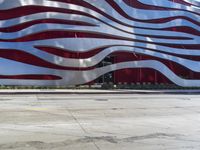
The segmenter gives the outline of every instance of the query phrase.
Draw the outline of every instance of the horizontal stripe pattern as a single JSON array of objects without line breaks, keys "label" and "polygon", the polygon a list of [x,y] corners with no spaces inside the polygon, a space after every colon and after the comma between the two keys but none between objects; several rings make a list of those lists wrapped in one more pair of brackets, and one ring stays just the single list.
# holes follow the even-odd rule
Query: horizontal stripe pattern
[{"label": "horizontal stripe pattern", "polygon": [[[200,75],[200,12],[200,3],[195,0],[164,0],[156,2],[152,0],[102,0],[101,2],[94,0],[43,0],[39,1],[35,0],[28,1],[18,0],[13,1],[1,0],[0,5],[0,62],[1,66],[0,73],[0,84],[29,85],[75,85],[88,83],[109,72],[129,68],[149,68],[160,72],[172,82],[180,86],[200,86],[200,80],[191,78],[190,74]],[[134,57],[130,60],[119,62],[114,62],[110,65],[102,67],[98,67],[107,57],[114,56],[116,60],[123,54]],[[184,71],[189,73],[189,79],[184,79],[178,70],[174,70],[169,64],[181,67]],[[146,59],[142,59],[144,55]],[[19,83],[19,80],[24,81]],[[10,68],[17,68],[14,70]]]}]

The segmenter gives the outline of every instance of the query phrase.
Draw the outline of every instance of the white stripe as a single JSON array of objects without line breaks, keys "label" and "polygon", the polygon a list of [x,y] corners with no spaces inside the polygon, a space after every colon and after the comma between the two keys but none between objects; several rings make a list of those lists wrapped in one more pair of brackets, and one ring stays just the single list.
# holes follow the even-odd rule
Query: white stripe
[{"label": "white stripe", "polygon": [[[55,64],[66,67],[89,67],[94,66],[102,61],[105,57],[114,52],[122,51],[129,52],[133,52],[133,55],[135,55],[135,53],[138,53],[156,57],[159,58],[167,60],[172,61],[181,65],[191,70],[196,72],[200,72],[200,62],[186,59],[175,56],[165,54],[157,52],[139,48],[135,48],[126,46],[113,46],[115,47],[108,48],[104,50],[96,55],[90,58],[84,59],[75,59],[65,58],[53,55],[43,52],[34,52],[34,49],[28,49],[28,52],[34,54],[38,57],[54,64]],[[22,50],[25,48],[21,48]]]},{"label": "white stripe", "polygon": [[[181,16],[185,16],[190,18],[194,20],[194,16],[198,21],[199,16],[197,15],[191,14],[191,13],[189,14],[183,11],[173,11],[165,10],[167,11],[161,10],[163,11],[157,10],[152,10],[136,9],[127,5],[124,1],[122,1],[116,0],[115,2],[117,3],[119,7],[121,7],[130,17],[134,16],[134,18],[145,20],[154,19],[159,19],[169,17]],[[133,24],[137,26],[143,26],[147,24],[149,24],[153,26],[153,24],[149,23],[144,23],[131,21],[125,18],[116,12],[108,3],[103,0],[102,0],[100,4],[98,1],[88,0],[83,0],[86,1],[94,6],[98,8],[102,11],[108,14],[108,15],[113,14],[110,16],[113,16],[119,20],[124,20],[122,21],[128,24],[133,25]],[[158,2],[157,0],[156,3]],[[138,23],[139,25],[136,24]]]},{"label": "white stripe", "polygon": [[[183,19],[176,19],[172,21],[165,23],[156,23],[158,24],[150,23],[145,23],[133,21],[127,19],[116,12],[108,3],[103,0],[102,0],[100,4],[98,1],[88,0],[84,0],[86,1],[92,5],[96,7],[107,14],[113,17],[121,22],[125,23],[128,25],[133,25],[137,27],[156,28],[163,28],[177,26],[188,26],[192,27],[197,30],[200,29],[199,26],[196,25],[191,22],[188,21]],[[131,7],[127,5],[122,1],[117,1],[119,0],[115,1],[130,17],[134,16],[134,18],[146,20],[153,19],[159,19],[169,17],[180,16],[184,16],[194,19],[194,16],[184,14],[186,13],[177,11],[176,12],[164,11],[160,11],[146,10],[136,9]],[[104,20],[102,17],[100,18]],[[119,25],[114,25],[117,26]]]},{"label": "white stripe", "polygon": [[92,18],[81,15],[71,14],[62,13],[52,12],[44,12],[42,13],[38,13],[25,16],[24,16],[17,18],[11,19],[0,21],[0,27],[2,28],[9,27],[17,25],[24,23],[25,23],[36,20],[47,19],[59,19],[64,20],[79,21],[86,22],[91,24],[95,24],[94,25],[100,21],[98,21]]},{"label": "white stripe", "polygon": [[31,48],[31,49],[35,46],[44,46],[55,47],[60,48],[64,50],[66,49],[75,52],[85,52],[102,47],[115,45],[128,46],[137,46],[145,48],[148,48],[161,51],[164,52],[168,52],[174,54],[188,55],[195,56],[200,56],[200,52],[199,49],[184,49],[184,47],[182,48],[175,48],[163,46],[156,45],[154,44],[150,44],[138,42],[134,42],[122,40],[114,40],[104,39],[100,39],[90,38],[92,39],[86,38],[62,38],[58,39],[53,39],[36,41],[26,42],[16,42],[18,43],[12,42],[0,42],[0,48],[10,49],[8,48],[15,49],[26,49],[27,53],[28,52],[30,51],[27,49]]},{"label": "white stripe", "polygon": [[[146,60],[148,61],[136,61],[120,63],[107,66],[101,68],[97,68],[93,70],[85,71],[63,71],[55,70],[50,73],[53,75],[57,75],[63,77],[63,80],[55,81],[47,81],[27,80],[8,80],[4,79],[0,80],[0,84],[7,85],[68,85],[83,84],[94,80],[102,75],[112,71],[114,71],[127,68],[147,68],[154,69],[160,72],[161,73],[174,83],[180,86],[187,87],[192,87],[190,86],[196,87],[200,86],[200,80],[193,80],[185,79],[181,78],[174,73],[167,67],[165,65],[158,61],[150,60]],[[41,72],[36,72],[39,73]]]},{"label": "white stripe", "polygon": [[121,38],[127,38],[131,40],[138,40],[145,41],[153,43],[154,42],[160,43],[179,44],[198,44],[200,39],[200,37],[198,36],[191,35],[190,38],[194,38],[191,40],[185,40],[167,39],[163,39],[148,37],[147,35],[147,37],[135,35],[123,32],[116,29],[111,28],[107,26],[90,27],[77,26],[69,25],[60,25],[60,24],[55,26],[55,24],[37,24],[39,25],[34,25],[30,27],[20,31],[11,33],[0,33],[1,40],[2,39],[13,39],[18,38],[39,32],[51,30],[73,31],[77,32],[81,31],[82,32],[88,32],[96,34],[102,34],[116,37]]},{"label": "white stripe", "polygon": [[[199,16],[191,12],[199,13],[200,15],[199,9],[197,9],[190,7],[180,4],[176,3],[166,0],[161,0],[163,1],[158,1],[156,2],[156,6],[161,7],[170,8],[181,9],[183,10],[176,10],[178,11],[182,11],[186,10],[187,11],[192,11],[190,12],[184,12],[186,13],[194,15],[192,16],[198,18],[199,18]],[[154,4],[153,0],[137,0],[144,4],[155,6],[155,2]]]},{"label": "white stripe", "polygon": [[[19,4],[22,0],[16,0],[15,4],[13,4],[14,2],[10,4],[11,3],[6,4],[4,8],[3,6],[5,5],[0,5],[0,9],[20,7],[21,6],[35,5],[38,6],[52,6],[56,8],[61,8],[75,10],[87,13],[104,21],[105,22],[109,23],[108,24],[116,26],[118,28],[122,29],[126,28],[133,29],[130,27],[124,27],[123,25],[116,23],[112,23],[114,22],[104,16],[94,11],[81,6],[76,5],[72,4],[68,4],[59,2],[46,1],[42,0],[38,2],[39,1],[28,1],[24,2],[24,1]],[[106,6],[103,7],[109,15],[111,14],[120,21],[127,24],[128,25],[134,25],[140,27],[141,27],[160,28],[174,26],[176,23],[178,27],[180,25],[179,21],[172,21],[171,22],[169,23],[159,24],[155,24],[157,25],[151,23],[147,23],[135,22],[127,19],[121,16],[122,17],[119,17],[120,15],[116,13],[115,12],[111,6],[110,10],[111,9],[113,13],[111,13],[107,12],[110,9],[105,9]],[[183,25],[187,26],[188,22],[188,21],[185,22],[185,24],[183,20],[182,25]],[[93,4],[97,5],[95,1],[92,1],[91,4]],[[169,25],[173,22],[175,23],[173,25]],[[102,2],[100,3],[106,2],[102,0]],[[140,15],[139,12],[137,15],[141,16]],[[194,24],[193,28],[196,28]],[[168,15],[171,16],[172,16],[172,14]],[[197,25],[197,29],[199,28]],[[101,9],[101,8],[102,7],[98,8]],[[193,17],[190,18],[193,19]],[[184,15],[186,14],[181,14]],[[17,3],[18,1],[19,3]],[[191,22],[190,24],[192,24]]]},{"label": "white stripe", "polygon": [[194,5],[196,5],[200,7],[200,0],[182,0],[184,1]]},{"label": "white stripe", "polygon": [[[90,23],[95,25],[99,24],[103,24],[103,26],[107,26],[103,23],[100,23],[100,22],[94,19],[80,15],[67,14],[50,12],[45,12],[47,13],[41,13],[30,15],[25,16],[13,19],[5,20],[0,22],[1,29],[2,28],[8,27],[31,21],[37,20],[50,18],[53,19],[61,19],[66,20],[66,19],[70,20],[79,21]],[[133,28],[125,27],[121,30],[123,30],[130,33],[137,33],[146,34],[147,32],[151,32],[151,34],[156,35],[161,35],[180,36],[191,36],[191,34],[175,32],[171,31],[167,31],[159,30],[160,31],[154,30],[141,29],[135,28],[133,31]],[[185,21],[187,20],[176,19],[176,21],[172,21],[165,24],[165,26],[161,26],[162,28],[165,27],[182,26],[184,25],[184,23],[193,28],[199,29],[200,31],[200,27],[190,23],[191,22]],[[111,25],[115,26],[114,24]],[[163,23],[162,25],[164,25]],[[110,28],[112,28],[111,26]]]}]

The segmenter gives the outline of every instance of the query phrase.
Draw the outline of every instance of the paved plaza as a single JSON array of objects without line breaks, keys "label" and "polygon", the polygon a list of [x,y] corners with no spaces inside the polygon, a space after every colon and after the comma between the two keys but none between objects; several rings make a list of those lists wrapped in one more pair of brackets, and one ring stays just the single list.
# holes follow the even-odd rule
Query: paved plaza
[{"label": "paved plaza", "polygon": [[198,95],[152,94],[50,94],[37,94],[9,95],[1,94],[0,101],[0,150],[200,150],[200,96]]}]

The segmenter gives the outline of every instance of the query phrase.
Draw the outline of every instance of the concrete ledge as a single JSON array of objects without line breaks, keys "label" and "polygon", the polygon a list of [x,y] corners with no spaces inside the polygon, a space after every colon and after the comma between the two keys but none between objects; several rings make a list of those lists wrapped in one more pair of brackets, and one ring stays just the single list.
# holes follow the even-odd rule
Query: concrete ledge
[{"label": "concrete ledge", "polygon": [[200,90],[130,90],[122,89],[110,90],[106,90],[84,89],[2,89],[1,91],[0,89],[0,94],[200,94]]}]

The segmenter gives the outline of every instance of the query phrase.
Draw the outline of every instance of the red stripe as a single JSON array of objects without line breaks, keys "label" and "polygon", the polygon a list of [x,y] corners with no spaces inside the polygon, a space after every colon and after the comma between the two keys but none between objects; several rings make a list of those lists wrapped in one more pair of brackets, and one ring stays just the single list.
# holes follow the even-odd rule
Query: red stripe
[{"label": "red stripe", "polygon": [[[145,20],[137,19],[129,16],[125,13],[123,9],[120,8],[114,0],[106,0],[107,3],[112,6],[113,10],[114,9],[120,14],[126,18],[130,20],[141,22],[152,23],[164,23],[177,19],[184,19],[189,21],[195,24],[200,26],[200,23],[197,21],[190,18],[184,16],[180,16],[164,18],[155,19]],[[90,9],[95,11],[112,20],[118,23],[122,24],[126,26],[128,26],[128,25],[121,22],[115,18],[107,14],[99,9],[88,3],[81,0],[77,0],[73,1],[69,0],[54,0],[52,1],[57,1],[59,2],[75,4],[81,6],[83,6]],[[138,6],[137,4],[144,6],[145,5],[141,3],[136,0],[126,0],[128,1],[133,4],[133,5],[137,7]],[[168,8],[162,7],[162,9],[167,10],[165,9],[169,10]],[[129,26],[132,27],[136,27],[134,26]],[[140,27],[137,28],[143,28],[142,27]],[[154,7],[158,8],[157,6]],[[147,28],[146,29],[149,29],[151,28]],[[145,28],[143,26],[144,30]]]},{"label": "red stripe", "polygon": [[19,38],[13,39],[0,39],[0,41],[7,42],[25,42],[29,41],[44,40],[48,39],[63,38],[98,38],[109,39],[113,39],[124,40],[122,39],[128,40],[132,40],[129,38],[122,38],[118,36],[114,36],[111,34],[107,35],[109,34],[98,33],[94,33],[87,31],[76,31],[68,30],[70,31],[52,30],[48,30],[50,31],[45,31],[28,35]]},{"label": "red stripe", "polygon": [[27,22],[13,26],[10,27],[0,28],[0,32],[16,32],[31,26],[37,24],[48,23],[59,24],[72,25],[87,26],[96,26],[90,23],[79,21],[68,20],[54,19],[41,19],[39,20],[35,20]]},{"label": "red stripe", "polygon": [[78,14],[86,16],[93,18],[95,18],[92,15],[79,11],[67,9],[51,7],[41,6],[36,6],[32,5],[30,6],[23,6],[15,8],[4,10],[0,10],[0,20],[4,20],[9,19],[16,18],[24,16],[33,14],[37,13],[48,12],[56,12],[72,14]]},{"label": "red stripe", "polygon": [[[17,50],[0,50],[0,57],[13,60],[24,63],[42,67],[49,68],[64,70],[80,70],[78,71],[90,70],[95,69],[98,64],[95,66],[82,68],[68,67],[61,66],[54,64],[53,64],[35,56],[31,54]],[[178,75],[182,75],[182,73],[187,74],[191,73],[196,76],[199,75],[199,79],[200,77],[200,73],[197,73],[190,70],[181,65],[171,61],[162,59],[156,57],[139,54],[134,55],[133,53],[129,52],[116,52],[109,55],[110,56],[114,56],[115,60],[116,59],[123,57],[126,57],[125,62],[129,61],[148,60],[157,60],[163,63],[167,66]],[[185,70],[182,72],[180,72],[180,70]],[[120,62],[119,60],[118,62]],[[177,69],[174,69],[175,68]]]},{"label": "red stripe", "polygon": [[0,79],[13,79],[28,80],[58,80],[62,79],[61,77],[53,75],[42,75],[34,74],[30,74],[28,75],[0,75]]},{"label": "red stripe", "polygon": [[87,52],[72,51],[65,49],[58,48],[45,46],[35,46],[35,48],[39,48],[38,49],[46,52],[52,54],[62,57],[67,58],[82,59],[90,58],[91,57],[95,55],[100,52],[106,48],[110,47],[108,46],[106,46],[99,48],[87,51]]},{"label": "red stripe", "polygon": [[177,75],[181,77],[183,77],[189,79],[200,79],[200,73],[191,71],[191,70],[175,62],[174,62],[167,60],[166,60],[152,56],[151,56],[140,54],[133,55],[135,54],[128,52],[116,52],[118,53],[113,53],[112,56],[114,56],[115,60],[116,60],[115,63],[124,62],[132,61],[149,60],[156,60],[162,62],[164,64],[172,71]]},{"label": "red stripe", "polygon": [[94,67],[82,68],[67,67],[58,65],[44,60],[36,56],[26,52],[18,50],[14,50],[2,49],[0,51],[0,57],[16,61],[21,62],[27,64],[33,65],[35,66],[48,68],[64,70],[87,70],[94,69]]},{"label": "red stripe", "polygon": [[[62,57],[66,58],[81,59],[86,59],[94,56],[101,52],[107,48],[115,46],[125,46],[123,45],[108,45],[110,46],[106,46],[90,50],[85,52],[77,51],[72,51],[65,49],[58,48],[54,47],[44,46],[35,46],[35,48],[46,52],[52,54]],[[187,59],[200,61],[200,56],[196,56],[188,55],[178,54],[167,52],[162,51],[158,49],[144,48],[146,47],[136,46],[129,46],[127,47],[137,48],[146,49],[144,50],[149,50],[162,53],[164,54],[168,54],[174,56],[180,57],[181,58],[185,58]]]},{"label": "red stripe", "polygon": [[[140,9],[153,10],[157,10],[164,11],[169,10],[167,11],[172,10],[176,10],[188,12],[198,15],[200,15],[200,13],[187,10],[183,9],[173,8],[163,7],[152,5],[145,4],[140,2],[141,1],[135,0],[123,0],[126,4],[134,8]],[[114,0],[110,0],[112,1]]]},{"label": "red stripe", "polygon": [[[164,23],[177,19],[183,19],[191,22],[199,26],[200,26],[200,23],[197,21],[187,17],[183,16],[177,16],[173,17],[161,18],[157,19],[143,20],[134,18],[126,14],[126,12],[120,7],[118,5],[114,0],[106,0],[108,4],[112,6],[113,8],[114,9],[120,14],[124,17],[130,20],[141,22],[148,23]],[[134,1],[133,3],[138,3],[138,1]],[[133,5],[136,6],[138,5]],[[132,1],[131,2],[132,4]]]},{"label": "red stripe", "polygon": [[[23,6],[21,7],[14,8],[12,9],[4,10],[0,10],[0,20],[10,19],[37,13],[46,12],[57,12],[73,14],[77,14],[93,18],[105,23],[106,24],[110,26],[109,24],[103,21],[98,18],[86,13],[79,11],[72,10],[60,8],[51,7],[41,6]],[[130,25],[126,24],[107,14],[95,7],[88,3],[81,1],[80,2],[74,1],[75,2],[69,2],[73,4],[73,3],[93,10],[112,20],[113,21],[129,27],[132,27],[144,29],[161,30],[163,29],[156,29],[141,27],[137,27]],[[152,23],[163,23],[176,19],[184,19],[189,21],[195,24],[200,26],[200,23],[197,21],[191,19],[184,16],[179,16],[175,17],[172,17],[159,19],[143,20],[137,19],[130,17],[128,17],[130,19],[141,22]],[[114,8],[122,15],[126,16],[127,17],[127,14],[123,12],[124,11],[119,9],[121,8],[117,6],[113,0],[112,7]],[[68,3],[70,3],[64,0],[55,0],[58,1],[62,1]],[[109,3],[111,2],[109,1],[108,1]]]},{"label": "red stripe", "polygon": [[163,30],[173,31],[177,32],[181,32],[195,35],[200,36],[200,31],[197,30],[190,27],[184,26],[173,26],[175,27],[164,28]]},{"label": "red stripe", "polygon": [[[174,8],[169,8],[157,6],[144,4],[137,0],[123,0],[126,4],[134,8],[140,9],[153,10],[178,10]],[[111,0],[112,2],[114,1],[112,0]]]},{"label": "red stripe", "polygon": [[[200,48],[200,44],[184,45],[186,44],[174,44],[162,43],[152,42],[140,40],[129,38],[122,37],[118,36],[116,36],[100,33],[93,33],[86,31],[87,32],[69,31],[51,30],[53,31],[46,31],[33,34],[22,37],[15,39],[0,39],[0,41],[5,42],[23,42],[41,40],[51,39],[60,38],[93,38],[110,39],[123,40],[130,41],[134,41],[138,42],[155,44],[165,46],[179,48],[184,49],[182,48],[189,49],[198,49]],[[152,36],[147,36],[150,37]]]},{"label": "red stripe", "polygon": [[182,0],[168,0],[170,1],[184,5],[189,6],[191,6],[191,4]]},{"label": "red stripe", "polygon": [[[136,69],[126,68],[128,69],[123,69],[115,71],[114,74],[115,79],[114,83],[118,84],[119,83],[136,83],[134,84],[138,83],[142,84],[143,83],[149,83],[154,84],[158,83],[173,84],[167,77],[160,72],[156,70],[148,68],[140,68]],[[146,87],[148,87],[147,85]],[[98,79],[97,80],[98,82]]]},{"label": "red stripe", "polygon": [[[199,5],[196,5],[192,3],[184,1],[185,0],[169,0],[172,1],[176,3],[182,4],[187,6],[191,6],[200,7]],[[196,3],[198,3],[197,1]],[[200,4],[200,3],[199,2],[199,4]]]}]

